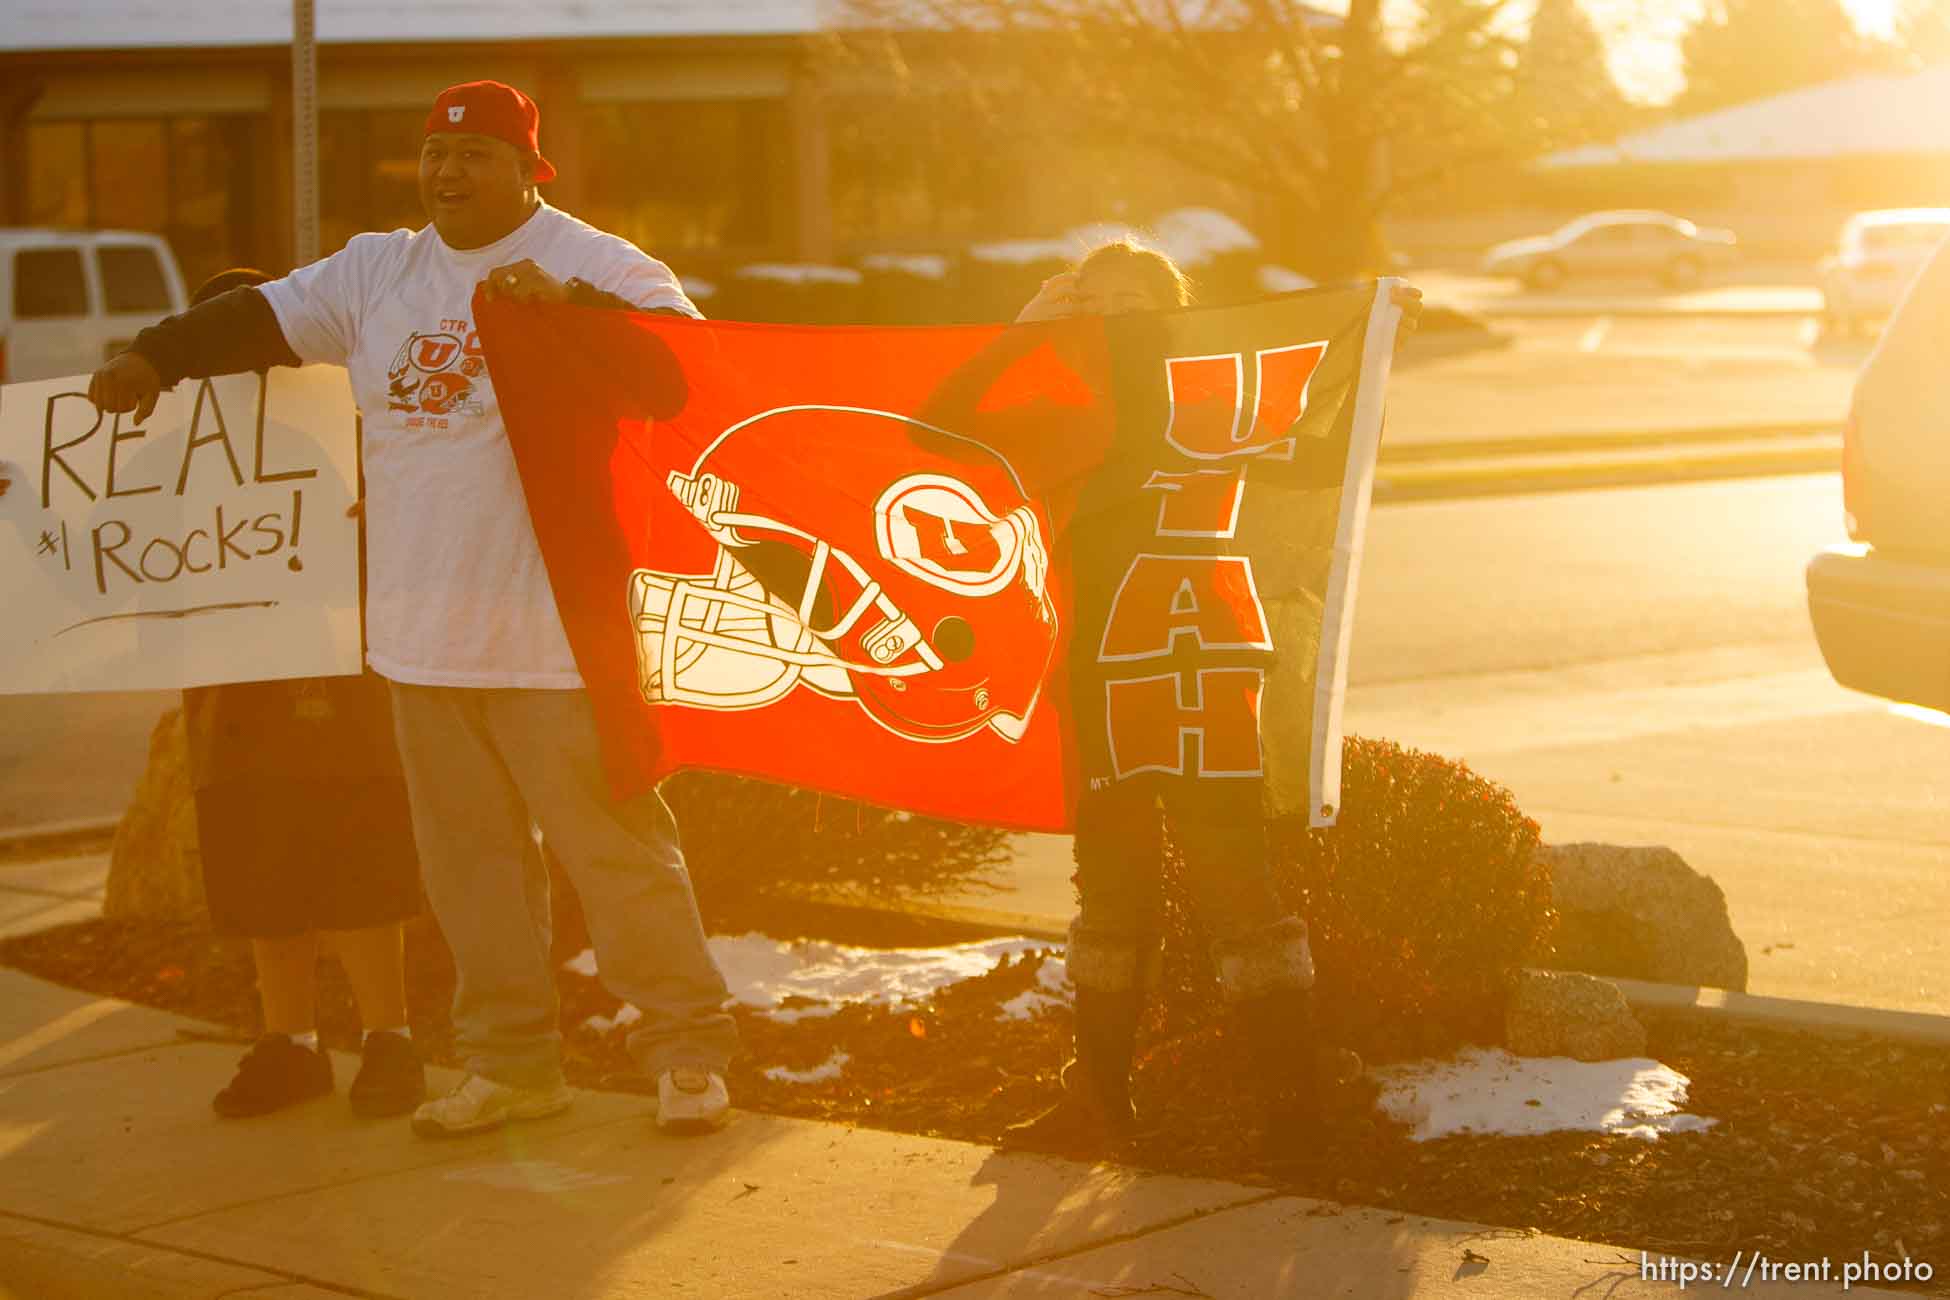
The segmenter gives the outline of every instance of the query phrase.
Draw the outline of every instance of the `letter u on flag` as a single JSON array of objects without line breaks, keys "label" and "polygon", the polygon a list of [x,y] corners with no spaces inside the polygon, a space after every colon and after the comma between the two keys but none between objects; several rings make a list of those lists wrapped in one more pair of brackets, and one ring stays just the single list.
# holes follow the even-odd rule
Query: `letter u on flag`
[{"label": "letter u on flag", "polygon": [[499,301],[476,303],[477,320],[557,603],[599,721],[612,787],[626,797],[685,767],[734,772],[934,816],[1033,830],[1067,830],[1078,789],[1118,781],[1259,781],[1269,811],[1331,824],[1339,801],[1340,717],[1359,559],[1398,313],[1383,282],[1231,308],[1001,326],[912,329],[779,327]]}]

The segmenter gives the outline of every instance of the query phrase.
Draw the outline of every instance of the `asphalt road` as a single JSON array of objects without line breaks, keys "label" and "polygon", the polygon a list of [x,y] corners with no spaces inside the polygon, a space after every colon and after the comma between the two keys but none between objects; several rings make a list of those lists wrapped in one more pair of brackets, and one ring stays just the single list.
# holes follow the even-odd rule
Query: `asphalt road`
[{"label": "asphalt road", "polygon": [[119,817],[127,805],[145,766],[150,733],[162,712],[177,702],[176,692],[61,695],[0,695],[0,834],[65,822]]},{"label": "asphalt road", "polygon": [[1387,439],[1391,444],[1438,444],[1472,440],[1822,424],[1840,428],[1858,367],[1869,349],[1866,339],[1835,343],[1818,339],[1811,319],[1787,316],[1677,316],[1585,315],[1560,318],[1492,318],[1490,336],[1432,332],[1414,340],[1397,365],[1390,387]]},{"label": "asphalt road", "polygon": [[[1550,841],[1667,845],[1720,884],[1750,959],[1752,992],[1950,1014],[1950,728],[1836,687],[1823,667],[1807,621],[1802,569],[1810,554],[1842,536],[1837,478],[1826,475],[1388,506],[1373,513],[1358,599],[1345,729],[1456,757],[1511,790]],[[1065,842],[1041,838],[1024,848],[1017,910],[1062,914],[1069,909]]]},{"label": "asphalt road", "polygon": [[1551,840],[1668,844],[1721,883],[1750,957],[1753,992],[1950,1013],[1950,728],[1836,687],[1823,668],[1807,622],[1802,567],[1816,548],[1842,538],[1836,478],[1818,476],[1391,507],[1375,513],[1358,613],[1347,728],[1449,753],[1510,788]]}]

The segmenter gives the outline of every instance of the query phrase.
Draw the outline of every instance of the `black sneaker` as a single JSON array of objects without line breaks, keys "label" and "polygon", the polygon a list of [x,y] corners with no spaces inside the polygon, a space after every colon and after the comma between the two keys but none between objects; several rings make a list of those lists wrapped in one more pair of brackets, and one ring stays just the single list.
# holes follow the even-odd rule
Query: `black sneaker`
[{"label": "black sneaker", "polygon": [[218,1115],[228,1118],[244,1118],[268,1114],[333,1092],[334,1082],[330,1058],[321,1050],[305,1047],[280,1034],[267,1034],[257,1040],[239,1063],[234,1079],[213,1098],[212,1105]]},{"label": "black sneaker", "polygon": [[411,1039],[389,1032],[378,1032],[365,1036],[361,1067],[349,1090],[350,1105],[354,1113],[362,1117],[377,1118],[399,1115],[412,1110],[425,1100],[426,1088],[424,1068]]}]

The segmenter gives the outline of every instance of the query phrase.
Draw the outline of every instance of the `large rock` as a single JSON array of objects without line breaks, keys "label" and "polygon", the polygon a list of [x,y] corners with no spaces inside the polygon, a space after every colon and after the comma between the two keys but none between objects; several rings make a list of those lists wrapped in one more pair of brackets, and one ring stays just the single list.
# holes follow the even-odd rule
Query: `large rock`
[{"label": "large rock", "polygon": [[1583,1062],[1643,1056],[1647,1037],[1616,985],[1593,976],[1572,972],[1519,970],[1505,1011],[1506,1046],[1514,1055],[1536,1057],[1568,1056]]},{"label": "large rock", "polygon": [[189,767],[186,729],[181,709],[165,711],[152,732],[147,767],[115,834],[102,914],[108,917],[203,921],[208,918],[202,884],[193,788]]},{"label": "large rock", "polygon": [[1539,854],[1551,871],[1554,907],[1560,916],[1552,953],[1539,962],[1554,968],[1659,982],[1746,991],[1749,965],[1744,945],[1732,930],[1722,889],[1668,848],[1583,843],[1540,847]]}]

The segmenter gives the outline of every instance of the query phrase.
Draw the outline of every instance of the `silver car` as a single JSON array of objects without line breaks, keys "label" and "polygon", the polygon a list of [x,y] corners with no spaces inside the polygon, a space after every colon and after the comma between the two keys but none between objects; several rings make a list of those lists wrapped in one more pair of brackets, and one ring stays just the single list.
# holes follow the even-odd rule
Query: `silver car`
[{"label": "silver car", "polygon": [[1657,211],[1607,211],[1582,215],[1551,234],[1506,242],[1490,249],[1482,264],[1483,273],[1518,277],[1535,290],[1553,290],[1574,277],[1596,279],[1651,277],[1677,289],[1692,288],[1703,282],[1709,269],[1731,257],[1736,241],[1731,231],[1700,228],[1690,221]]},{"label": "silver car", "polygon": [[1950,355],[1950,245],[1940,246],[1913,282],[1858,379],[1843,439],[1843,501],[1851,544],[1828,549],[1813,559],[1806,572],[1811,620],[1828,667],[1839,684],[1893,700],[1950,712],[1950,513],[1950,382],[1944,375],[1944,358]]}]

